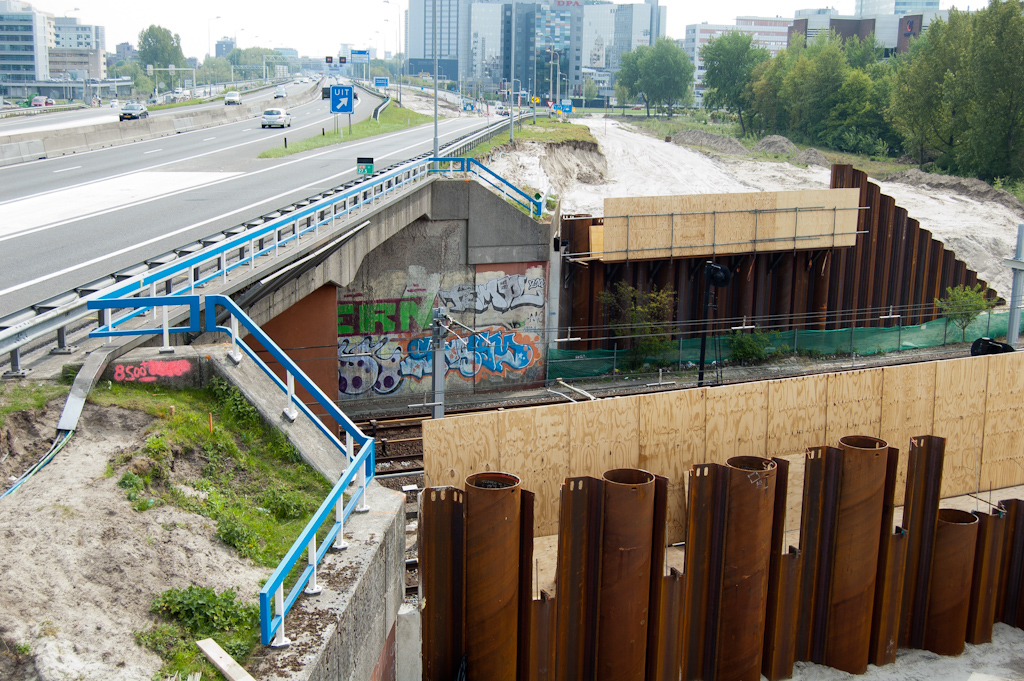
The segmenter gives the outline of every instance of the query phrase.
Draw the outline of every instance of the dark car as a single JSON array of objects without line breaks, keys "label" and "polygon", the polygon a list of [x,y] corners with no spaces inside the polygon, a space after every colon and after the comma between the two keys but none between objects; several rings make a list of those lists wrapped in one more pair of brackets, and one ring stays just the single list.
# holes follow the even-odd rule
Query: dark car
[{"label": "dark car", "polygon": [[322,99],[330,99],[331,97],[331,88],[329,87],[323,87],[322,90]]},{"label": "dark car", "polygon": [[126,106],[120,110],[120,121],[123,121],[127,119],[142,119],[148,117],[148,109],[143,104],[136,102],[125,105]]}]

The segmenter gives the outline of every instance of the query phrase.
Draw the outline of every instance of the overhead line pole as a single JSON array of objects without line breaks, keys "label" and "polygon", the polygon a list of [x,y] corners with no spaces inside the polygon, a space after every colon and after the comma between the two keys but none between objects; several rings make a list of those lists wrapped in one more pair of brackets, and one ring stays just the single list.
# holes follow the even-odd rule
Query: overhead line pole
[{"label": "overhead line pole", "polygon": [[[437,0],[433,0],[432,8],[433,32],[433,68],[434,90],[434,138],[433,157],[438,159],[439,153],[438,128],[438,56],[437,52],[438,46],[437,5]],[[435,161],[435,168],[437,167]]]}]

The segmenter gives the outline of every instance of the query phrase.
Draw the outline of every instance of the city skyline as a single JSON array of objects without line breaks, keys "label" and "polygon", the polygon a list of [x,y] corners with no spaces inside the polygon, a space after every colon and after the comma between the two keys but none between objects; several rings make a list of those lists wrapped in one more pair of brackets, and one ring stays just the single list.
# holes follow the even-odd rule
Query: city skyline
[{"label": "city skyline", "polygon": [[[405,32],[405,11],[408,7],[408,0],[369,0],[365,2],[330,5],[309,0],[296,0],[287,6],[295,21],[283,21],[277,13],[262,15],[253,13],[251,3],[244,4],[238,0],[216,0],[206,3],[189,2],[174,5],[111,3],[98,0],[37,0],[31,3],[37,9],[61,17],[75,17],[83,24],[101,25],[106,28],[106,51],[113,52],[118,43],[128,42],[137,47],[139,33],[153,23],[180,35],[185,56],[203,59],[218,39],[227,36],[235,39],[237,47],[294,48],[302,56],[314,57],[337,54],[339,46],[344,43],[376,48],[380,54],[395,52],[399,40],[398,23]],[[697,23],[732,23],[737,16],[779,16],[791,18],[796,10],[821,6],[834,8],[841,14],[853,14],[855,0],[815,4],[806,0],[782,0],[768,4],[754,0],[734,0],[696,7],[682,0],[661,0],[659,4],[667,8],[666,34],[673,39],[683,40],[686,25]],[[947,9],[956,4],[950,0],[941,0],[941,9]]]}]

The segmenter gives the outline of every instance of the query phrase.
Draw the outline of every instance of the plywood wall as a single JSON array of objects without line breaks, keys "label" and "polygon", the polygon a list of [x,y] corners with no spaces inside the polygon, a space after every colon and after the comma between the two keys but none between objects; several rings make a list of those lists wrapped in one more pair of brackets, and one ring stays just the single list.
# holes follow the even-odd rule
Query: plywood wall
[{"label": "plywood wall", "polygon": [[707,462],[725,463],[731,456],[779,456],[791,462],[787,519],[788,530],[798,527],[805,447],[823,444],[836,445],[844,435],[873,435],[900,449],[900,478],[896,493],[901,503],[905,484],[907,449],[911,436],[933,434],[947,438],[942,495],[948,496],[1024,483],[1024,352],[998,356],[977,357],[601,400],[590,402],[451,417],[424,424],[424,453],[429,485],[462,485],[466,476],[482,470],[503,470],[522,477],[525,488],[537,493],[535,533],[540,536],[556,532],[559,486],[566,476],[590,475],[596,477],[613,468],[639,467],[669,478],[669,541],[682,540],[686,473],[692,465]]},{"label": "plywood wall", "polygon": [[616,198],[605,199],[604,223],[591,228],[592,251],[603,251],[602,261],[614,261],[742,253],[855,245],[859,189],[823,189],[793,191]]}]

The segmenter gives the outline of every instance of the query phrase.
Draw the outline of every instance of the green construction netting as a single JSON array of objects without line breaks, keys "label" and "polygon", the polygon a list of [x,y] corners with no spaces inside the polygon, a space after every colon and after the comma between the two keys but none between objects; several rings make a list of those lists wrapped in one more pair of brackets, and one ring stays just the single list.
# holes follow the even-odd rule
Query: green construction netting
[{"label": "green construction netting", "polygon": [[[826,331],[794,330],[780,331],[777,337],[773,334],[767,352],[778,350],[823,356],[841,354],[873,355],[879,353],[938,346],[965,341],[971,342],[981,337],[998,338],[1007,336],[1008,312],[995,312],[981,314],[966,330],[962,338],[960,329],[942,317],[921,325],[880,328],[849,328]],[[591,377],[610,374],[628,361],[624,350],[596,350],[580,351],[551,349],[548,353],[547,375],[549,379],[560,378],[566,379]],[[700,361],[700,338],[672,340],[672,348],[656,356],[645,358],[653,366],[679,366]],[[730,339],[726,336],[708,336],[706,361],[711,361],[719,354],[723,360],[730,359],[732,354]],[[716,353],[716,342],[721,353]]]}]

